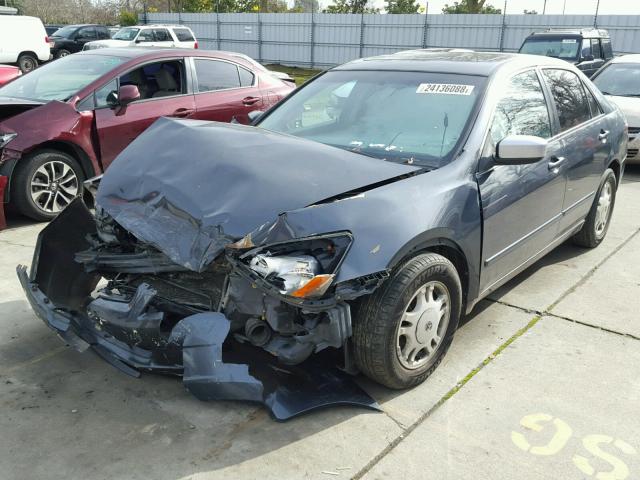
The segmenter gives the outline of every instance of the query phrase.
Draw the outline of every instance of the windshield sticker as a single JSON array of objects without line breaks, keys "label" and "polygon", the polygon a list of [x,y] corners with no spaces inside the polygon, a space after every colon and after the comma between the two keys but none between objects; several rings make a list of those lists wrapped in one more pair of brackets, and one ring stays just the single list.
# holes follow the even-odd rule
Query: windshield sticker
[{"label": "windshield sticker", "polygon": [[435,94],[458,95],[471,95],[474,88],[474,85],[451,84],[423,83],[417,87],[416,93],[421,94]]},{"label": "windshield sticker", "polygon": [[578,41],[575,39],[564,39],[563,38],[562,43],[575,43]]}]

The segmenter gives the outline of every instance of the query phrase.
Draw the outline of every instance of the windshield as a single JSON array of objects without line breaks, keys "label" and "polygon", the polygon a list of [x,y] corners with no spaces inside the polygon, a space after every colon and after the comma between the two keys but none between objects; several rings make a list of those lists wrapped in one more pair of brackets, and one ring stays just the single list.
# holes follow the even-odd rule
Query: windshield
[{"label": "windshield", "polygon": [[70,38],[77,31],[77,27],[73,26],[65,26],[55,31],[55,32],[51,35],[57,37]]},{"label": "windshield", "polygon": [[640,64],[635,64],[613,63],[604,68],[592,81],[604,94],[619,96],[632,96],[636,97],[640,96]]},{"label": "windshield", "polygon": [[42,66],[26,75],[19,77],[0,89],[0,96],[33,100],[48,101],[53,100],[66,101],[83,88],[128,59],[121,57],[83,54],[67,56]]},{"label": "windshield", "polygon": [[285,101],[262,121],[258,126],[274,131],[294,135],[377,158],[436,167],[446,163],[466,129],[470,114],[485,82],[483,77],[466,75],[386,71],[332,71],[316,79]]},{"label": "windshield", "polygon": [[520,53],[554,57],[564,59],[577,59],[580,44],[577,38],[527,38],[520,49]]},{"label": "windshield", "polygon": [[134,40],[140,30],[137,28],[127,27],[120,29],[117,33],[113,35],[112,39],[130,41]]}]

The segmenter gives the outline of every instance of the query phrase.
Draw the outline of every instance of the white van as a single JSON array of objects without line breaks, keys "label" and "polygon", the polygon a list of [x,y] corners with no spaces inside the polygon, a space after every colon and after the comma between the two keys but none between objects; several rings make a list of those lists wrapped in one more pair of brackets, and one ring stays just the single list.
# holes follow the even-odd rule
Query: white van
[{"label": "white van", "polygon": [[35,17],[12,15],[0,15],[0,63],[17,64],[24,74],[36,68],[40,62],[44,62],[50,60],[50,44],[42,21]]}]

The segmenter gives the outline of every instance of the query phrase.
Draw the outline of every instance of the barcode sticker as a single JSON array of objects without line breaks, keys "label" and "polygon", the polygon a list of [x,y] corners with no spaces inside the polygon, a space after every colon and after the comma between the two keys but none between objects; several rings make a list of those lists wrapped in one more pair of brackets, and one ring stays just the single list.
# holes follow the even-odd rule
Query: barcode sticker
[{"label": "barcode sticker", "polygon": [[421,94],[434,94],[457,95],[470,95],[474,89],[474,85],[450,84],[422,83],[417,87],[416,93]]}]

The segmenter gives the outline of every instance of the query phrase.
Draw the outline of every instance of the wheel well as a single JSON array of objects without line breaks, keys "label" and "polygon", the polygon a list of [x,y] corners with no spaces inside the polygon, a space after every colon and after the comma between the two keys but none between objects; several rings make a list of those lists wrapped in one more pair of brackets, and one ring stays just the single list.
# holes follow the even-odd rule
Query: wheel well
[{"label": "wheel well", "polygon": [[51,141],[40,144],[29,151],[29,155],[43,149],[49,149],[61,151],[72,157],[77,161],[78,161],[83,171],[85,179],[95,176],[93,165],[87,154],[79,147],[69,143],[57,141]]},{"label": "wheel well", "polygon": [[469,270],[467,258],[462,251],[454,242],[443,238],[439,239],[435,239],[420,248],[414,249],[398,262],[394,264],[398,265],[403,263],[410,258],[425,252],[431,252],[441,255],[451,261],[456,269],[460,278],[462,288],[463,300],[463,312],[466,307],[469,290]]},{"label": "wheel well", "polygon": [[608,168],[610,168],[613,170],[616,177],[616,185],[619,186],[620,180],[620,164],[617,159],[615,159],[609,164]]},{"label": "wheel well", "polygon": [[36,53],[31,51],[22,51],[24,52],[20,52],[19,56],[18,54],[18,59],[22,56],[26,54],[33,55],[31,56],[35,57],[37,62],[39,63],[39,59]]}]

